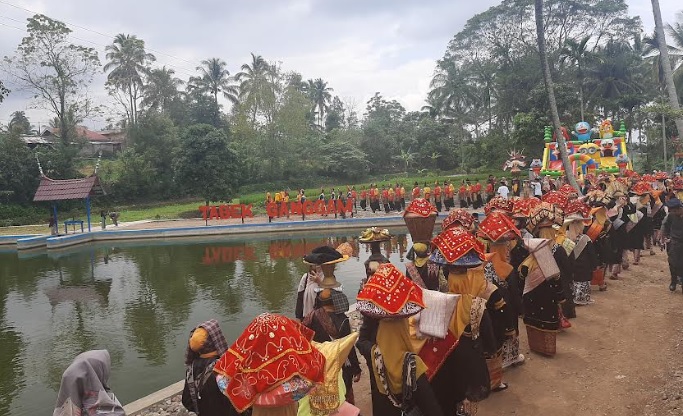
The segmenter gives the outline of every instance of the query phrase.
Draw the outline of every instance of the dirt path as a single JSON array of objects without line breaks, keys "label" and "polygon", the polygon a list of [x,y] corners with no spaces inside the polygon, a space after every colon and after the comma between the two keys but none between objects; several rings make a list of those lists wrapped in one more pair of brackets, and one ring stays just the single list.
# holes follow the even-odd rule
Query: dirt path
[{"label": "dirt path", "polygon": [[668,292],[668,269],[664,253],[657,252],[657,256],[644,255],[640,265],[632,265],[619,281],[609,281],[608,292],[593,291],[594,304],[577,308],[577,318],[571,321],[574,327],[558,335],[558,354],[550,359],[528,352],[525,333],[522,340],[523,350],[528,359],[526,364],[505,373],[505,380],[511,385],[507,391],[496,393],[480,405],[480,415],[521,414],[551,414],[558,416],[582,414],[591,415],[652,415],[683,414],[683,374],[680,357],[683,334],[681,323],[683,294]]},{"label": "dirt path", "polygon": [[[479,416],[497,415],[610,416],[650,416],[683,415],[683,295],[680,288],[675,294],[668,291],[669,276],[665,253],[657,252],[656,256],[644,255],[640,264],[625,271],[619,281],[611,281],[607,292],[593,291],[594,304],[577,308],[577,318],[571,321],[574,327],[558,335],[558,354],[552,358],[545,358],[529,352],[525,332],[521,326],[521,348],[527,359],[525,364],[505,372],[504,379],[510,386],[508,390],[493,394],[479,405]],[[372,416],[367,368],[363,362],[363,378],[354,388],[357,405],[363,416]],[[141,413],[145,415],[188,414],[175,412],[181,407],[176,399]]]}]

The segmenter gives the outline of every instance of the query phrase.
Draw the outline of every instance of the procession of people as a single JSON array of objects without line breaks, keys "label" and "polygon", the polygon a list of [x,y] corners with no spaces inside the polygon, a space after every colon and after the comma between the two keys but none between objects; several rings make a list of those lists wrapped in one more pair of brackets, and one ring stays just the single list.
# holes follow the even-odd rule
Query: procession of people
[{"label": "procession of people", "polygon": [[[369,395],[374,415],[476,415],[478,403],[495,393],[516,387],[505,382],[505,374],[528,359],[520,351],[519,335],[523,325],[531,353],[552,358],[562,346],[556,335],[561,331],[572,331],[571,319],[590,312],[593,290],[607,291],[609,279],[619,279],[631,264],[638,264],[642,256],[667,252],[671,276],[670,291],[683,284],[683,178],[662,173],[642,175],[628,171],[619,177],[611,174],[586,175],[577,190],[558,177],[525,181],[490,178],[484,191],[466,182],[457,191],[448,184],[412,188],[408,203],[402,190],[394,191],[391,209],[400,208],[413,243],[402,269],[381,253],[381,244],[393,238],[388,230],[372,227],[361,232],[356,243],[369,245],[370,253],[355,301],[356,309],[362,316],[361,328],[353,328],[348,315],[351,303],[335,274],[336,266],[352,257],[355,248],[347,241],[335,247],[320,246],[302,258],[309,270],[300,278],[296,305],[292,305],[294,319],[266,312],[254,318],[232,345],[227,342],[217,321],[210,320],[193,327],[187,342],[185,358],[186,373],[182,404],[197,415],[359,415],[358,396]],[[107,351],[92,354],[108,360],[102,365],[79,358],[65,374],[55,416],[76,403],[112,408],[110,415],[123,411],[106,384],[109,368]],[[380,192],[373,183],[360,206],[385,206],[386,187]],[[370,391],[353,390],[364,370],[369,374]],[[461,206],[482,207],[485,215],[480,219],[470,210],[455,207],[456,192]],[[434,234],[440,208],[449,211]],[[77,396],[79,385],[93,390],[81,390],[89,399]],[[77,365],[84,366],[86,372],[74,373]],[[541,186],[540,198],[535,190],[534,182]]]}]

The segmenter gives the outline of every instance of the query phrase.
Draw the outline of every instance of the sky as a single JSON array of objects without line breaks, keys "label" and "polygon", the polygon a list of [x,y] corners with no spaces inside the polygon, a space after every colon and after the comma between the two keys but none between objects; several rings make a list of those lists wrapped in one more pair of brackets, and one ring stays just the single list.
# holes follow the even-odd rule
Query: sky
[{"label": "sky", "polygon": [[[306,79],[323,78],[341,99],[362,115],[368,99],[379,91],[386,99],[396,99],[409,111],[420,109],[424,103],[436,61],[443,56],[450,39],[461,30],[468,19],[500,2],[500,0],[306,0],[131,0],[105,1],[79,0],[0,0],[0,57],[13,54],[25,33],[26,19],[38,12],[64,22],[73,30],[73,42],[96,48],[104,62],[104,48],[119,33],[134,34],[145,41],[147,49],[158,57],[155,65],[172,67],[180,79],[195,75],[195,68],[203,58],[218,57],[226,61],[231,74],[237,73],[242,64],[250,61],[250,53],[260,54],[269,61],[279,63],[284,71],[297,71]],[[15,89],[0,105],[0,123],[7,124],[13,111],[24,110],[34,125],[46,124],[51,117],[47,111],[37,107],[28,94]],[[640,16],[647,32],[654,27],[650,0],[627,0],[630,14]],[[97,74],[89,92],[98,105],[112,106],[113,102],[104,91],[105,74]],[[674,22],[676,12],[683,10],[682,0],[659,0],[664,22]],[[104,127],[105,117],[83,122],[93,129]],[[8,77],[0,71],[0,80]]]}]

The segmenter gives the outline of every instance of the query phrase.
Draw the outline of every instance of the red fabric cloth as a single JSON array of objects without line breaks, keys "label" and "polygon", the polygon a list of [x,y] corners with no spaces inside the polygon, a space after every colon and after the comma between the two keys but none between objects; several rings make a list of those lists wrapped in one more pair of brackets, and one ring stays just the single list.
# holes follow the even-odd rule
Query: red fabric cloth
[{"label": "red fabric cloth", "polygon": [[480,259],[484,261],[484,247],[482,242],[475,238],[473,234],[461,228],[450,228],[443,231],[436,237],[432,241],[432,245],[438,249],[448,263],[453,263],[464,255],[473,250],[478,254]]},{"label": "red fabric cloth", "polygon": [[357,301],[362,302],[369,302],[380,308],[387,313],[387,317],[396,316],[403,310],[407,303],[411,303],[418,307],[424,308],[422,289],[404,275],[392,263],[385,263],[380,265],[375,273],[370,277],[357,296]]},{"label": "red fabric cloth", "polygon": [[437,211],[435,207],[427,200],[422,198],[417,198],[412,200],[410,204],[407,207],[404,214],[411,213],[419,215],[423,217],[428,217],[432,215],[436,215]]},{"label": "red fabric cloth", "polygon": [[324,380],[325,357],[311,345],[314,332],[293,320],[280,315],[264,313],[254,319],[230,348],[216,363],[214,371],[229,378],[226,393],[238,412],[242,412],[252,405],[258,395],[275,387],[297,375],[314,383]]},{"label": "red fabric cloth", "polygon": [[451,211],[447,217],[443,220],[442,225],[442,230],[445,230],[454,226],[460,225],[470,230],[474,222],[474,218],[471,213],[463,209],[456,209],[458,210]]},{"label": "red fabric cloth", "polygon": [[515,237],[521,237],[520,231],[516,228],[514,223],[510,220],[508,216],[500,212],[495,211],[486,216],[486,218],[479,224],[479,232],[487,239],[495,242],[501,239],[511,239]]}]

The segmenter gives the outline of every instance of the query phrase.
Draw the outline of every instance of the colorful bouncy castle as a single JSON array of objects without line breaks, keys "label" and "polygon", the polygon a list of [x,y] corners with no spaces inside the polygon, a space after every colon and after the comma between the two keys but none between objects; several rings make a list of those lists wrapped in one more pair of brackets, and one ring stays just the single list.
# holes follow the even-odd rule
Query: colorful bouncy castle
[{"label": "colorful bouncy castle", "polygon": [[[622,122],[619,131],[614,131],[610,120],[604,120],[598,129],[591,129],[590,125],[586,122],[577,123],[571,134],[563,126],[562,133],[566,141],[567,151],[574,175],[581,176],[593,172],[619,173],[627,169],[632,170],[632,166],[628,153],[626,143],[626,125]],[[564,174],[559,148],[551,127],[547,126],[544,133],[544,151],[539,173],[543,175],[560,176]]]}]

